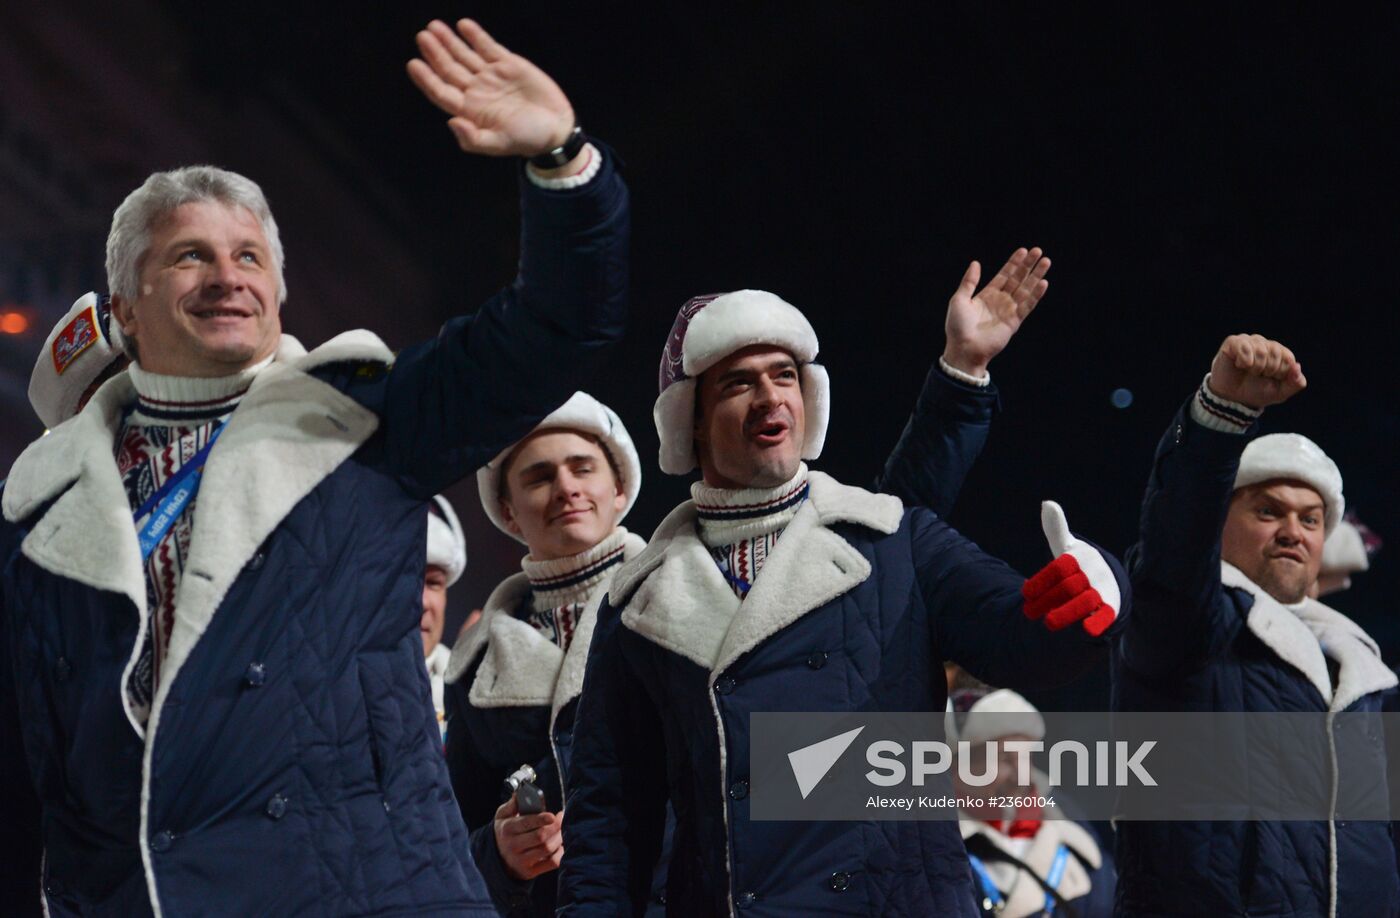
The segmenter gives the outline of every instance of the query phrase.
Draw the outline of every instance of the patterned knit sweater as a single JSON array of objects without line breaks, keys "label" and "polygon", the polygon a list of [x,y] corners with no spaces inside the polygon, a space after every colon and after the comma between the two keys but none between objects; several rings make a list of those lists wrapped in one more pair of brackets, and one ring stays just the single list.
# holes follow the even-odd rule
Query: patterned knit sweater
[{"label": "patterned knit sweater", "polygon": [[[271,358],[232,376],[206,379],[168,376],[146,372],[134,363],[128,371],[137,392],[137,401],[125,419],[116,441],[115,458],[133,513],[208,442],[216,427],[230,416],[257,373]],[[146,562],[147,620],[141,653],[126,686],[133,708],[143,723],[149,715],[175,619],[175,599],[189,552],[198,497],[197,493],[157,543]],[[143,529],[153,513],[149,512],[133,524]]]},{"label": "patterned knit sweater", "polygon": [[808,495],[808,468],[801,462],[796,475],[789,481],[775,488],[729,489],[711,487],[701,482],[693,483],[691,489],[697,512],[698,534],[710,551],[725,578],[739,598],[744,598],[756,580],[764,563],[775,547],[782,533]]},{"label": "patterned knit sweater", "polygon": [[530,591],[522,617],[564,651],[568,650],[580,616],[588,612],[584,604],[593,589],[614,571],[623,560],[627,529],[620,527],[592,548],[578,554],[555,560],[535,560],[528,555],[522,562],[522,567],[530,582]]}]

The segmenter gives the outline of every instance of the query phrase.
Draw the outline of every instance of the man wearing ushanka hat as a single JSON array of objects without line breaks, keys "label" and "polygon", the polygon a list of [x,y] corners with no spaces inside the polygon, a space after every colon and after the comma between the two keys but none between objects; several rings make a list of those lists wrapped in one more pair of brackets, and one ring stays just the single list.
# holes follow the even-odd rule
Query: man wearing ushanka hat
[{"label": "man wearing ushanka hat", "polygon": [[703,472],[688,500],[661,523],[644,552],[622,565],[600,610],[574,730],[559,914],[615,914],[640,908],[658,855],[668,802],[675,816],[666,898],[672,914],[906,914],[977,915],[967,859],[956,825],[944,823],[760,822],[749,819],[749,714],[755,711],[941,710],[946,702],[942,660],[952,657],[988,680],[1026,686],[1060,683],[1107,657],[1107,639],[1126,600],[1126,579],[1114,561],[1071,536],[1057,505],[1047,505],[1042,516],[1057,559],[1031,582],[984,553],[924,507],[906,510],[898,498],[846,486],[805,465],[819,457],[828,432],[829,384],[814,330],[802,313],[771,292],[745,290],[693,298],[682,307],[663,353],[655,418],[665,473]]},{"label": "man wearing ushanka hat", "polygon": [[[1345,510],[1341,472],[1317,444],[1294,432],[1258,436],[1259,419],[1265,407],[1285,402],[1307,386],[1300,364],[1288,347],[1258,335],[1231,335],[1220,346],[1205,380],[1176,415],[1158,447],[1142,508],[1140,542],[1129,555],[1136,604],[1134,615],[1115,642],[1112,666],[1115,711],[1376,712],[1398,680],[1381,660],[1376,643],[1350,619],[1307,596],[1321,569],[1325,536],[1336,529]],[[1400,906],[1400,892],[1389,822],[1348,821],[1182,822],[1121,821],[1118,825],[1118,911],[1128,915],[1394,915]],[[1352,780],[1384,779],[1385,751],[1379,740],[1365,762],[1347,761]],[[1267,750],[1248,759],[1257,765],[1288,752]],[[1340,779],[1334,757],[1330,782]]]},{"label": "man wearing ushanka hat", "polygon": [[[470,835],[474,858],[501,914],[553,915],[562,840],[560,831],[570,739],[597,608],[623,561],[640,553],[646,543],[620,525],[641,490],[641,465],[630,435],[615,412],[581,391],[476,473],[482,507],[495,526],[529,547],[520,571],[497,586],[486,602],[481,620],[456,641],[447,669],[449,773]],[[518,814],[513,798],[501,803],[503,780],[524,763],[533,766],[547,809],[539,814]]]}]

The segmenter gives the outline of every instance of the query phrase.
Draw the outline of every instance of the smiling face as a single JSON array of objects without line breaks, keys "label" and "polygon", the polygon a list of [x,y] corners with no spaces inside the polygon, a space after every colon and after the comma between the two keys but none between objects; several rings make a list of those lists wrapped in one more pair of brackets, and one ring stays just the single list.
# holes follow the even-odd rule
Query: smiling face
[{"label": "smiling face", "polygon": [[420,628],[425,657],[431,654],[440,642],[443,634],[447,599],[448,576],[444,569],[436,565],[428,565],[425,571]]},{"label": "smiling face", "polygon": [[715,488],[772,488],[789,481],[798,471],[805,438],[805,411],[798,365],[788,351],[768,345],[754,345],[735,352],[702,373],[698,380],[695,433],[696,451],[705,482]]},{"label": "smiling face", "polygon": [[507,530],[525,540],[533,560],[553,560],[577,554],[597,545],[613,531],[626,502],[623,484],[603,448],[595,439],[569,430],[544,430],[525,439],[506,460],[503,477],[506,487],[500,503]]},{"label": "smiling face", "polygon": [[113,314],[125,334],[136,342],[142,370],[176,376],[209,377],[230,375],[261,361],[275,352],[281,332],[277,282],[270,246],[257,219],[245,208],[205,201],[182,204],[152,229],[150,243],[141,262],[139,291],[135,301],[113,296]]},{"label": "smiling face", "polygon": [[1239,489],[1232,497],[1222,537],[1222,557],[1281,603],[1294,603],[1302,600],[1319,574],[1323,549],[1325,507],[1318,492],[1300,481],[1274,480]]}]

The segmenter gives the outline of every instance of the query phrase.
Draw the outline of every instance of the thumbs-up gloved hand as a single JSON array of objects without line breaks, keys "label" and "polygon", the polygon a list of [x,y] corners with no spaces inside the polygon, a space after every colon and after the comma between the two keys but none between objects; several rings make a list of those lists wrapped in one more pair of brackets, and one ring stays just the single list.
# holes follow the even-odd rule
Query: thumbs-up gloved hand
[{"label": "thumbs-up gloved hand", "polygon": [[1122,597],[1119,583],[1108,560],[1096,547],[1075,538],[1070,531],[1063,510],[1054,501],[1044,501],[1041,513],[1043,530],[1055,559],[1023,584],[1024,613],[1032,620],[1043,620],[1050,631],[1058,631],[1080,621],[1085,631],[1095,637],[1102,635],[1113,623],[1122,607]]}]

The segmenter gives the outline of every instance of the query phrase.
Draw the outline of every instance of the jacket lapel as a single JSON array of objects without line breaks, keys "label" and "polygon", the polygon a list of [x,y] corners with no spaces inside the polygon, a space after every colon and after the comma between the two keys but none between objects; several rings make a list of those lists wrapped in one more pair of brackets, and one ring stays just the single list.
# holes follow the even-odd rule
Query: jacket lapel
[{"label": "jacket lapel", "polygon": [[696,533],[694,502],[686,501],[661,523],[647,548],[635,562],[629,562],[618,575],[614,588],[625,607],[620,615],[623,625],[653,642],[692,661],[709,671],[724,641],[728,625],[739,611],[740,601],[723,578],[711,554]]},{"label": "jacket lapel", "polygon": [[145,578],[129,503],[115,463],[115,442],[125,406],[136,398],[129,376],[123,371],[104,384],[81,412],[31,444],[16,461],[4,486],[3,512],[7,522],[21,522],[50,500],[58,499],[35,523],[22,544],[22,553],[41,568],[93,588],[125,595],[140,614],[146,607]]},{"label": "jacket lapel", "polygon": [[1314,687],[1325,704],[1330,704],[1333,694],[1326,661],[1316,636],[1299,618],[1246,576],[1241,570],[1222,560],[1222,585],[1242,590],[1253,596],[1253,602],[1246,619],[1246,625],[1252,633],[1281,659],[1302,673]]},{"label": "jacket lapel", "polygon": [[899,499],[845,486],[821,472],[811,472],[809,496],[781,536],[748,595],[742,603],[724,580],[713,558],[696,533],[694,503],[685,502],[661,524],[646,551],[619,574],[613,588],[617,604],[625,604],[621,619],[628,628],[716,673],[810,611],[825,605],[868,578],[872,566],[854,547],[830,527],[842,522],[858,524],[885,534],[896,532],[904,512]]},{"label": "jacket lapel", "polygon": [[[551,717],[551,730],[555,719],[561,709],[581,693],[588,654],[601,603],[611,586],[612,577],[608,577],[591,592],[584,604],[584,608],[576,624],[574,634],[559,671],[553,694]],[[624,541],[624,560],[636,557],[644,551],[646,543],[642,538],[629,532]],[[621,566],[613,570],[614,577]]]},{"label": "jacket lapel", "polygon": [[1313,599],[1307,599],[1296,613],[1317,639],[1325,654],[1339,663],[1338,681],[1329,707],[1331,711],[1343,711],[1366,695],[1395,687],[1398,681],[1395,672],[1383,662],[1378,645],[1366,632],[1345,615]]}]

